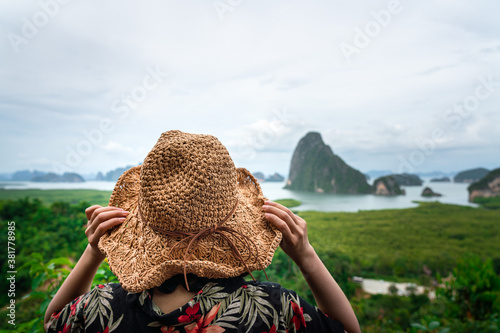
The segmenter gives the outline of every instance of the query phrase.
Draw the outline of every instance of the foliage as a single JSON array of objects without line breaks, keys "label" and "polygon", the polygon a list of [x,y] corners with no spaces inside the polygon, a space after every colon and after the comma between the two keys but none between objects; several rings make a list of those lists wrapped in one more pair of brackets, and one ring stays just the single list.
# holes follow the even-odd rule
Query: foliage
[{"label": "foliage", "polygon": [[433,300],[424,295],[418,295],[412,294],[408,297],[400,297],[393,295],[374,295],[368,298],[362,297],[352,299],[352,304],[357,315],[364,332],[403,332],[420,333],[424,332],[441,333],[466,333],[473,332],[500,333],[499,316],[500,287],[498,283],[500,278],[495,274],[490,260],[483,261],[476,256],[468,255],[459,261],[452,274],[437,291],[437,298]]},{"label": "foliage", "polygon": [[78,204],[83,201],[89,202],[103,206],[107,206],[112,191],[106,191],[86,189],[55,189],[51,190],[33,189],[8,189],[8,190],[0,188],[0,200],[15,200],[24,199],[28,197],[32,199],[37,199],[46,204],[51,204],[60,201],[68,202],[70,204]]},{"label": "foliage", "polygon": [[[16,332],[44,332],[43,323],[46,310],[50,302],[75,265],[72,261],[65,257],[55,258],[45,262],[43,256],[36,252],[31,255],[31,259],[18,269],[21,270],[27,270],[31,281],[31,292],[23,297],[16,313]],[[91,288],[95,287],[96,285],[111,282],[119,282],[110,270],[106,259],[100,266],[93,280]]]},{"label": "foliage", "polygon": [[[309,237],[318,254],[346,294],[351,300],[364,332],[431,332],[435,333],[456,332],[499,332],[499,292],[500,248],[498,224],[500,211],[433,203],[422,203],[418,208],[347,213],[299,212],[308,223]],[[17,200],[0,200],[1,239],[5,242],[7,221],[16,221],[16,242],[21,245],[16,247],[16,265],[18,269],[16,291],[19,295],[28,294],[17,300],[16,322],[23,324],[15,329],[19,332],[29,332],[34,325],[39,328],[47,305],[53,294],[87,244],[84,232],[86,220],[84,209],[90,205],[84,202],[74,205],[67,202],[54,202],[48,206],[38,199],[21,198]],[[385,277],[392,281],[405,280],[430,282],[437,273],[453,277],[439,289],[437,299],[430,301],[424,294],[405,297],[389,295],[363,295],[350,280],[353,275],[368,277]],[[314,299],[299,269],[284,252],[278,249],[267,271],[270,280],[296,291],[308,301],[314,304]],[[104,261],[94,279],[94,285],[116,280]],[[7,271],[5,264],[6,253],[1,253],[0,263],[3,270]],[[432,274],[422,271],[424,265],[432,270]],[[257,272],[255,277],[265,279],[264,274]],[[9,328],[4,320],[0,329]]]},{"label": "foliage", "polygon": [[[56,258],[44,263],[43,256],[39,253],[33,253],[30,260],[19,269],[21,270],[25,269],[29,271],[29,276],[32,280],[31,287],[31,292],[23,297],[24,303],[22,303],[23,307],[20,310],[21,313],[31,312],[32,316],[38,319],[34,322],[30,321],[23,323],[21,318],[17,321],[22,323],[16,325],[17,332],[29,332],[33,327],[43,333],[43,321],[46,309],[62,282],[69,274],[74,265],[68,258]],[[30,307],[31,304],[39,304],[37,308]]]},{"label": "foliage", "polygon": [[[84,231],[84,226],[87,221],[84,211],[90,204],[83,202],[77,205],[71,205],[66,202],[55,202],[49,206],[43,205],[41,201],[37,199],[31,200],[25,197],[24,199],[0,201],[0,238],[3,244],[7,244],[7,232],[8,222],[15,221],[16,267],[20,267],[26,264],[31,258],[31,253],[38,252],[42,254],[44,258],[51,258],[62,257],[73,258],[82,253],[86,245]],[[31,280],[27,271],[18,269],[16,280],[16,293],[23,294],[31,288]],[[7,247],[2,247],[0,255],[0,266],[3,271],[8,271],[7,264]],[[7,290],[8,281],[3,278],[0,282],[1,290]],[[0,296],[0,304],[5,304],[7,300],[7,294],[3,292]]]},{"label": "foliage", "polygon": [[496,196],[498,197],[478,197],[474,198],[473,202],[478,204],[482,207],[486,209],[494,209],[499,210],[500,208],[500,196]]},{"label": "foliage", "polygon": [[438,273],[445,275],[449,274],[459,259],[469,252],[483,258],[490,258],[495,262],[500,261],[500,230],[497,225],[500,220],[500,211],[479,209],[470,207],[429,202],[421,204],[415,208],[368,211],[361,211],[356,213],[307,211],[299,213],[308,223],[310,241],[316,249],[326,249],[338,253],[349,254],[353,264],[353,273],[360,276],[391,279],[397,277],[415,278],[424,280],[429,278],[423,273],[423,266],[428,267],[434,274]]},{"label": "foliage", "polygon": [[446,327],[441,327],[441,323],[438,320],[426,321],[425,320],[421,323],[413,323],[411,324],[412,330],[412,332],[418,333],[422,332],[443,333],[447,333],[451,330],[450,329]]},{"label": "foliage", "polygon": [[480,190],[489,189],[489,184],[495,181],[496,178],[500,177],[500,168],[491,171],[482,177],[477,181],[471,184],[468,188],[469,193],[475,190]]},{"label": "foliage", "polygon": [[492,315],[500,313],[500,277],[495,273],[491,259],[483,262],[480,258],[473,256],[469,256],[459,261],[457,267],[453,269],[452,276],[448,279],[440,279],[444,286],[437,289],[437,295],[443,298],[453,306],[448,306],[446,316],[456,318],[462,321],[473,320],[484,320],[489,319]]},{"label": "foliage", "polygon": [[[494,271],[491,260],[482,260],[474,255],[467,255],[459,261],[449,277],[440,279],[440,286],[436,291],[437,299],[421,307],[412,316],[412,322],[413,332],[447,332],[446,328],[450,332],[481,332],[500,333],[499,317],[500,309],[500,279]],[[430,323],[435,321],[439,322],[439,328],[432,331]],[[427,331],[421,328],[426,327]]]},{"label": "foliage", "polygon": [[276,199],[278,200],[274,200],[274,202],[278,203],[288,208],[290,208],[297,207],[301,205],[301,201],[293,199]]}]

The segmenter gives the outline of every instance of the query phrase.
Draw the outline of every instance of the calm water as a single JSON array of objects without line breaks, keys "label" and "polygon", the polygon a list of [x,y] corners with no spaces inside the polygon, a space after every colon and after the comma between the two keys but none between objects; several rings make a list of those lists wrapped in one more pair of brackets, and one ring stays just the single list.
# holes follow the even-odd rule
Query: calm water
[{"label": "calm water", "polygon": [[[430,183],[425,180],[423,186],[405,187],[406,195],[389,197],[369,195],[354,195],[326,194],[292,191],[283,189],[285,183],[265,183],[261,184],[265,196],[271,199],[290,198],[296,199],[302,202],[301,206],[294,208],[294,210],[340,211],[351,212],[355,212],[361,210],[368,210],[415,207],[417,204],[411,201],[438,201],[444,203],[463,205],[476,206],[468,202],[468,193],[467,188],[469,184],[451,183]],[[426,198],[419,196],[425,186],[429,186],[435,192],[440,193],[444,196],[437,198]]]},{"label": "calm water", "polygon": [[[261,186],[266,197],[272,200],[286,198],[293,198],[301,201],[302,205],[293,210],[301,210],[336,211],[354,212],[361,210],[369,210],[414,207],[418,205],[411,201],[438,201],[446,203],[475,206],[468,202],[467,184],[453,183],[429,183],[427,179],[422,186],[412,187],[405,187],[406,195],[402,196],[386,197],[370,195],[356,195],[324,194],[292,191],[283,189],[285,183],[262,183]],[[0,182],[0,188],[11,189],[84,189],[113,190],[115,182],[92,181],[88,181],[83,183],[48,183],[26,182]],[[434,191],[442,194],[443,196],[439,198],[426,198],[419,196],[425,186],[431,187]]]}]

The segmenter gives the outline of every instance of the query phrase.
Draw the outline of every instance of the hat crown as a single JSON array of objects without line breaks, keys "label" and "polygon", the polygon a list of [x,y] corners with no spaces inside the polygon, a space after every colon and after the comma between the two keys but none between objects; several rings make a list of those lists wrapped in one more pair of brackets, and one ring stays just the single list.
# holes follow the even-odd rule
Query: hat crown
[{"label": "hat crown", "polygon": [[227,150],[218,139],[210,135],[191,134],[178,131],[170,131],[163,134],[145,159],[141,170],[139,200],[140,209],[146,223],[153,228],[168,231],[197,231],[217,225],[230,213],[237,200],[237,173],[233,162]]}]

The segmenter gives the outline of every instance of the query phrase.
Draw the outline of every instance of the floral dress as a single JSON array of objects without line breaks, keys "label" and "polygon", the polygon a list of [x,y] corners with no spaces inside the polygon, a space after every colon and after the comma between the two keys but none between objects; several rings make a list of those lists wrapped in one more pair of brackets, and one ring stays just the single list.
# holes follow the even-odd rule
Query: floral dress
[{"label": "floral dress", "polygon": [[147,290],[140,293],[128,293],[118,283],[101,284],[89,292],[75,299],[59,312],[52,315],[48,332],[97,332],[101,333],[118,332],[208,333],[231,332],[256,332],[260,333],[297,332],[344,332],[342,324],[328,317],[315,307],[307,303],[293,291],[283,288],[278,284],[258,281],[248,282],[241,278],[227,280],[232,283],[224,284],[209,282],[185,305],[167,314],[163,313],[152,301],[153,290]]}]

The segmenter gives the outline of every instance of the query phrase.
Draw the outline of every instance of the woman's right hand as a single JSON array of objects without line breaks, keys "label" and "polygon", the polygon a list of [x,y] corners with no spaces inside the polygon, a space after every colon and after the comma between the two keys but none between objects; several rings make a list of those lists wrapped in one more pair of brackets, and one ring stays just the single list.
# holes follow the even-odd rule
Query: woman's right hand
[{"label": "woman's right hand", "polygon": [[272,223],[282,232],[283,236],[281,247],[283,250],[299,267],[303,265],[307,259],[315,255],[315,251],[309,242],[307,234],[307,225],[305,220],[295,214],[289,209],[280,204],[270,201],[266,201],[263,210],[268,221]]},{"label": "woman's right hand", "polygon": [[122,223],[129,212],[117,207],[104,207],[97,205],[93,205],[85,210],[88,221],[85,233],[87,237],[91,249],[94,254],[99,255],[104,259],[104,256],[98,248],[98,242],[102,235],[109,229]]}]

